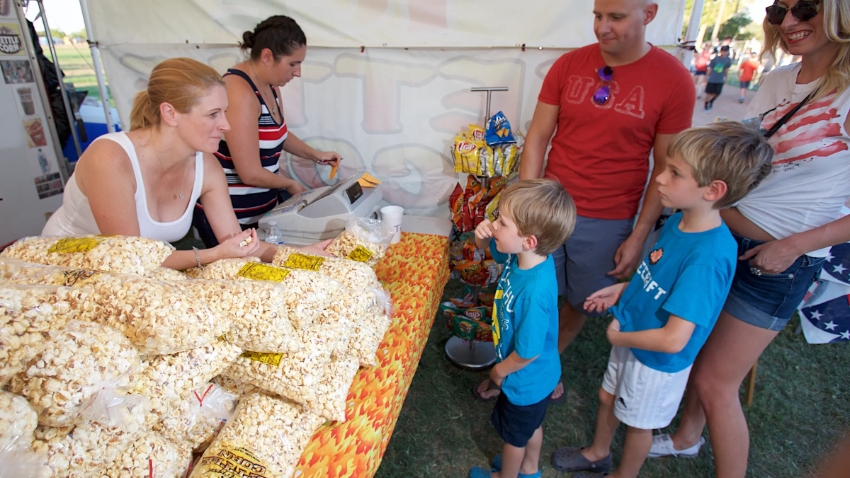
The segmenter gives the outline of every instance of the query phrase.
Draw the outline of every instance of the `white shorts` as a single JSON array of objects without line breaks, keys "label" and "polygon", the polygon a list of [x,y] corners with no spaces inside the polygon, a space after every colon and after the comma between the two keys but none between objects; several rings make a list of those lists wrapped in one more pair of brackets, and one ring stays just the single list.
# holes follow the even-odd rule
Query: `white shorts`
[{"label": "white shorts", "polygon": [[615,397],[614,415],[622,422],[634,428],[648,430],[667,427],[676,415],[686,387],[691,367],[676,373],[668,373],[656,370],[646,366],[636,359],[629,347],[612,347],[607,370],[603,380],[602,388]]}]

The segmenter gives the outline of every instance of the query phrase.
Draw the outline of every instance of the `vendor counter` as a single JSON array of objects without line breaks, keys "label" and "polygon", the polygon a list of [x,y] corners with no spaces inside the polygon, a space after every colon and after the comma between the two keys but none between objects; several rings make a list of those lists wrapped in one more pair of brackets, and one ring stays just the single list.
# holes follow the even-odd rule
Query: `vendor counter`
[{"label": "vendor counter", "polygon": [[[376,267],[376,273],[393,299],[393,323],[387,332],[378,352],[379,366],[359,370],[347,397],[346,422],[327,424],[318,430],[302,455],[295,476],[299,478],[372,477],[377,471],[390,439],[433,323],[444,288],[449,276],[449,240],[450,222],[443,220],[405,216],[400,242],[391,246],[383,260]],[[438,232],[427,235],[422,231]]]}]

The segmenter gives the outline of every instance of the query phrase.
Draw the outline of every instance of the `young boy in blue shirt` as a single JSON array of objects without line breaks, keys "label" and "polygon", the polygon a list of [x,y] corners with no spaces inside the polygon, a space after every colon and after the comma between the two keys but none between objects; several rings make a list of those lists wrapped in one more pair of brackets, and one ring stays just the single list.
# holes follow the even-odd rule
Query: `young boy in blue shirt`
[{"label": "young boy in blue shirt", "polygon": [[493,223],[485,220],[475,230],[476,245],[480,248],[489,247],[494,259],[504,267],[496,292],[493,313],[493,335],[498,363],[491,369],[490,380],[502,388],[490,420],[504,442],[502,453],[491,461],[492,470],[476,467],[470,471],[469,478],[509,477],[532,478],[541,476],[538,465],[543,436],[542,424],[551,395],[561,376],[560,358],[558,352],[558,322],[557,285],[554,262],[550,254],[567,240],[574,228],[576,212],[572,199],[559,182],[545,179],[517,181],[505,189],[500,200],[498,219]]},{"label": "young boy in blue shirt", "polygon": [[601,389],[595,436],[592,445],[586,448],[561,447],[552,455],[552,464],[557,470],[576,472],[574,478],[600,477],[609,471],[611,464],[610,445],[620,421],[628,426],[622,457],[618,469],[608,477],[636,477],[652,445],[652,429],[667,427],[677,413],[693,362],[715,324],[730,288],[736,265],[737,245],[720,215],[720,210],[731,206],[746,195],[771,171],[773,150],[761,135],[739,123],[723,122],[683,131],[670,143],[666,168],[656,179],[662,205],[680,210],[667,220],[658,240],[629,283],[622,283],[602,289],[588,297],[584,307],[599,312],[610,308],[615,318],[608,327],[607,336],[613,347]]}]

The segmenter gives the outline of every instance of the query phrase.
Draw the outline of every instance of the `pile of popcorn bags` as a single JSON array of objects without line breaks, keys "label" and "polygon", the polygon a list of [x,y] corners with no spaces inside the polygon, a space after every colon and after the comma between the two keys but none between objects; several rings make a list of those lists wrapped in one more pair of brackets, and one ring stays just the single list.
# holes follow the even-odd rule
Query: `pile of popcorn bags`
[{"label": "pile of popcorn bags", "polygon": [[244,476],[262,470],[261,476],[291,478],[302,453],[315,431],[327,421],[345,421],[345,399],[359,367],[377,365],[376,351],[391,322],[389,299],[371,267],[383,255],[389,242],[363,234],[355,223],[337,245],[338,250],[358,249],[361,260],[315,256],[282,246],[270,265],[251,259],[224,260],[182,272],[160,267],[174,249],[167,243],[132,236],[26,237],[5,249],[0,259],[0,477],[125,477]]}]

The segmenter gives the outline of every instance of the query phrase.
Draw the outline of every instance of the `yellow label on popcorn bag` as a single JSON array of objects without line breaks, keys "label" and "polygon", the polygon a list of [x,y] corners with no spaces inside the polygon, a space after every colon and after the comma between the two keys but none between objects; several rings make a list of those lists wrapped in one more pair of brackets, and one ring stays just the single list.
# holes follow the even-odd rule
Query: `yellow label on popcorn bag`
[{"label": "yellow label on popcorn bag", "polygon": [[281,282],[289,275],[290,271],[285,269],[266,264],[254,263],[249,263],[242,267],[237,274],[239,276],[254,280],[266,280],[270,281]]},{"label": "yellow label on popcorn bag", "polygon": [[80,253],[90,251],[102,242],[107,237],[85,237],[81,238],[67,238],[58,240],[55,244],[48,249],[48,253]]},{"label": "yellow label on popcorn bag", "polygon": [[315,256],[296,253],[291,253],[283,266],[298,269],[302,269],[306,270],[319,271],[325,259],[319,256]]},{"label": "yellow label on popcorn bag", "polygon": [[357,246],[347,257],[348,259],[360,262],[367,262],[371,259],[374,254],[363,246]]},{"label": "yellow label on popcorn bag", "polygon": [[221,449],[216,454],[202,457],[190,476],[197,477],[239,477],[262,478],[274,478],[264,463],[247,449],[239,447]]},{"label": "yellow label on popcorn bag", "polygon": [[250,360],[259,362],[278,367],[283,357],[283,354],[275,353],[264,353],[248,351],[244,351],[241,356]]}]

